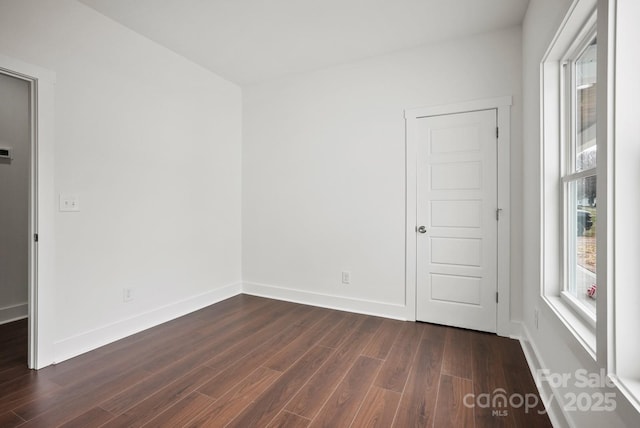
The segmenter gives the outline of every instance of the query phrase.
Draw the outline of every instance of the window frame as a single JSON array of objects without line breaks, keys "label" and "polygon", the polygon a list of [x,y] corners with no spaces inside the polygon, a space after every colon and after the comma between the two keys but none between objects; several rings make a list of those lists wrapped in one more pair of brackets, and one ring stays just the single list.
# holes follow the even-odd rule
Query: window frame
[{"label": "window frame", "polygon": [[[637,364],[640,348],[637,341],[630,340],[640,324],[640,314],[637,310],[640,288],[636,287],[640,269],[637,259],[640,242],[635,238],[640,230],[637,213],[640,209],[640,200],[619,197],[636,192],[640,173],[635,162],[640,156],[640,148],[637,144],[637,124],[635,111],[629,106],[634,106],[640,89],[637,71],[640,66],[640,56],[636,55],[639,30],[636,20],[640,13],[640,4],[635,0],[574,0],[540,63],[541,127],[541,190],[540,194],[541,236],[540,260],[542,268],[540,287],[540,300],[564,329],[558,332],[572,349],[577,350],[582,346],[586,354],[576,353],[580,359],[588,355],[596,362],[591,369],[602,371],[613,384],[617,405],[616,412],[629,426],[635,423],[640,412],[640,368]],[[597,8],[598,38],[597,136],[598,140],[597,179],[598,212],[597,231],[598,237],[597,276],[598,292],[596,329],[589,327],[559,295],[561,254],[558,224],[562,214],[562,197],[556,180],[562,154],[559,148],[559,60],[579,32]]]},{"label": "window frame", "polygon": [[[566,289],[568,271],[567,240],[577,229],[568,227],[568,183],[596,174],[596,167],[574,173],[575,160],[574,135],[571,126],[575,121],[575,101],[571,101],[574,83],[573,66],[567,67],[562,65],[575,61],[588,46],[597,32],[598,22],[598,13],[595,1],[579,2],[580,12],[566,20],[551,43],[541,62],[541,87],[542,175],[541,213],[542,217],[542,260],[543,272],[541,283],[541,297],[594,361],[596,360],[596,317],[590,314]],[[564,107],[569,101],[569,108]]]},{"label": "window frame", "polygon": [[564,303],[594,329],[596,328],[597,313],[590,312],[569,289],[576,282],[574,265],[578,264],[575,255],[577,247],[576,231],[577,223],[575,214],[576,210],[574,194],[571,190],[571,184],[589,177],[597,177],[597,166],[577,171],[576,161],[577,153],[577,122],[578,112],[576,70],[576,63],[589,47],[597,36],[597,15],[595,11],[583,26],[565,54],[560,60],[559,72],[560,100],[560,138],[561,162],[560,179],[562,188],[563,210],[562,228],[563,226],[562,283],[560,289],[560,297]]}]

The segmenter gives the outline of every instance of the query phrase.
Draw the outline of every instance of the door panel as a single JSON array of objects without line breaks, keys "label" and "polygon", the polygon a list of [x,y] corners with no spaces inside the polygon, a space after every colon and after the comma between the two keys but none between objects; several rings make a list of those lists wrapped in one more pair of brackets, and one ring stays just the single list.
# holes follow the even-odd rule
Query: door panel
[{"label": "door panel", "polygon": [[431,274],[431,299],[447,303],[460,303],[474,305],[479,305],[481,301],[481,279],[476,277],[468,277],[452,275]]},{"label": "door panel", "polygon": [[426,233],[417,233],[417,320],[492,332],[496,332],[497,248],[497,225],[495,214],[497,203],[497,163],[496,110],[481,111],[421,118],[417,120],[418,155],[417,188],[417,217],[419,226],[425,226]]},{"label": "door panel", "polygon": [[482,166],[480,162],[449,162],[451,163],[431,164],[431,190],[477,190],[482,188]]},{"label": "door panel", "polygon": [[482,258],[482,240],[478,239],[460,238],[431,238],[431,262],[434,264],[443,264],[465,266],[480,267]]},{"label": "door panel", "polygon": [[482,224],[482,200],[464,200],[462,201],[430,201],[431,212],[430,225],[432,227],[473,228],[480,228]]}]

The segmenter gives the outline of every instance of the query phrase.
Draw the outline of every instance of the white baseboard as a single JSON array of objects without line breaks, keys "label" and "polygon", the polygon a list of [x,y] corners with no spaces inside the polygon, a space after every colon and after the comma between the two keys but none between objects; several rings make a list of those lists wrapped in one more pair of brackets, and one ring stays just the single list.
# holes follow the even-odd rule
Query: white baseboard
[{"label": "white baseboard", "polygon": [[160,307],[138,315],[95,329],[70,337],[54,343],[54,352],[55,360],[49,363],[58,363],[131,335],[203,308],[218,302],[242,293],[242,283],[237,282],[202,294]]},{"label": "white baseboard", "polygon": [[513,339],[520,340],[522,336],[522,323],[519,321],[509,320],[507,324],[501,328],[499,327],[497,333],[499,336],[506,337]]},{"label": "white baseboard", "polygon": [[280,287],[271,285],[247,282],[244,282],[242,289],[245,294],[309,305],[344,311],[401,320],[407,320],[406,315],[407,311],[405,305],[397,305],[373,301],[352,298],[341,296],[336,296]]},{"label": "white baseboard", "polygon": [[0,308],[0,324],[3,324],[18,320],[23,319],[28,317],[28,303],[24,303],[5,307]]},{"label": "white baseboard", "polygon": [[537,375],[538,371],[547,367],[541,359],[534,342],[533,342],[526,326],[522,323],[520,341],[524,354],[542,400],[545,405],[549,418],[553,426],[557,428],[568,427],[572,426],[567,419],[559,402],[554,396],[554,392],[548,382],[540,383]]}]

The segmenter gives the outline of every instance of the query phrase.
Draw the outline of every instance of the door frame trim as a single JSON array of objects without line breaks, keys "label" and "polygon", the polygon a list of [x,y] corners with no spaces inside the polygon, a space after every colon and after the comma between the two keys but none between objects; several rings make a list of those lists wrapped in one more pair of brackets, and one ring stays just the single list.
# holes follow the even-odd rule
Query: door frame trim
[{"label": "door frame trim", "polygon": [[[54,232],[55,199],[54,176],[54,90],[56,75],[50,71],[0,54],[0,73],[21,79],[29,83],[30,93],[30,121],[31,133],[29,175],[29,227],[27,239],[29,239],[28,258],[28,368],[38,369],[53,363],[53,333],[55,319],[54,300],[55,257]],[[38,233],[38,243],[33,237]]]},{"label": "door frame trim", "polygon": [[417,307],[416,295],[417,279],[417,238],[416,234],[417,216],[417,142],[415,136],[416,119],[432,116],[445,115],[484,110],[496,110],[499,130],[497,150],[498,186],[497,192],[498,208],[502,209],[497,231],[497,287],[500,298],[497,307],[496,331],[499,336],[509,336],[514,333],[511,325],[510,302],[510,220],[511,216],[510,201],[510,155],[511,133],[511,108],[513,101],[511,96],[475,100],[452,104],[405,109],[405,146],[406,194],[405,204],[406,208],[405,251],[405,305],[407,310],[406,319],[415,322]]}]

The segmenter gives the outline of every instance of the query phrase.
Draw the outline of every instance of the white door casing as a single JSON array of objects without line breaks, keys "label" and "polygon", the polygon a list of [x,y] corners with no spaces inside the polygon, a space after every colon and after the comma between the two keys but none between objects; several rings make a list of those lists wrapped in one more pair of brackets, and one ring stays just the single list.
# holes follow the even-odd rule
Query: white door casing
[{"label": "white door casing", "polygon": [[[494,332],[504,336],[517,334],[517,322],[510,321],[510,210],[509,195],[510,155],[509,150],[511,97],[502,97],[441,106],[418,108],[405,111],[406,127],[407,196],[406,203],[406,295],[407,318]],[[470,140],[478,121],[486,123],[480,126],[484,142]],[[425,226],[425,234],[417,232],[418,226]],[[496,221],[496,209],[500,209],[500,220]],[[480,190],[490,183],[491,191]],[[461,135],[466,142],[458,140]]]},{"label": "white door casing", "polygon": [[[31,102],[31,150],[29,186],[29,271],[28,275],[29,289],[28,307],[29,317],[28,368],[39,369],[55,362],[53,343],[55,320],[55,263],[55,247],[54,230],[55,206],[54,172],[54,93],[56,77],[55,73],[37,66],[0,54],[0,73],[7,74],[30,82]],[[37,233],[38,241],[33,240]]]},{"label": "white door casing", "polygon": [[495,110],[480,111],[427,117],[417,120],[417,222],[420,229],[417,240],[417,320],[492,332],[496,332],[497,290],[497,223],[496,219],[497,197],[497,127]]}]

